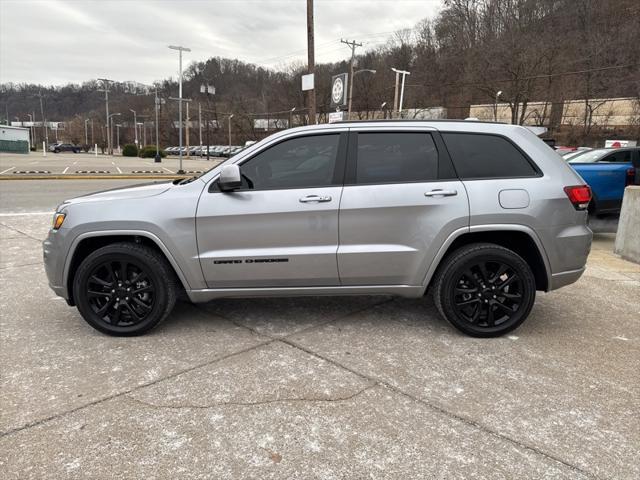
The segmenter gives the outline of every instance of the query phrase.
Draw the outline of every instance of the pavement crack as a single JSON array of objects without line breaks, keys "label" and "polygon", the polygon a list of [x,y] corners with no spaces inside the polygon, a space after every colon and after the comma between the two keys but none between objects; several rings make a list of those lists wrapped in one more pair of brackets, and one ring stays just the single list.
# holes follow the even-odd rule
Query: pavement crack
[{"label": "pavement crack", "polygon": [[348,401],[355,398],[378,385],[378,383],[374,382],[348,395],[333,397],[301,397],[279,398],[258,401],[244,402],[240,401],[218,402],[204,405],[200,404],[184,404],[182,403],[173,405],[167,404],[159,404],[145,401],[130,395],[124,395],[126,399],[150,408],[161,409],[207,409],[219,407],[233,406],[250,407],[267,405],[279,403],[331,403]]},{"label": "pavement crack", "polygon": [[280,341],[290,346],[330,363],[372,383],[385,387],[391,391],[396,393],[439,413],[449,418],[481,431],[494,437],[510,443],[560,464],[589,478],[596,479],[601,478],[565,460],[547,452],[535,446],[526,443],[490,428],[482,424],[457,413],[453,412],[433,403],[410,394],[402,390],[398,387],[386,381],[364,374],[329,357],[318,353],[287,338],[279,338]]},{"label": "pavement crack", "polygon": [[0,222],[0,225],[14,231],[29,238],[29,239],[37,241],[38,243],[42,243],[42,240],[35,237],[27,233],[7,224],[3,222]]},{"label": "pavement crack", "polygon": [[272,343],[275,341],[270,339],[249,347],[223,355],[217,357],[209,361],[178,371],[123,391],[118,392],[89,402],[53,415],[33,421],[5,431],[0,432],[0,438],[12,435],[21,431],[32,428],[83,410],[92,406],[101,404],[105,402],[125,396],[143,388],[151,386],[176,377],[194,370],[212,365],[218,362],[250,351]]}]

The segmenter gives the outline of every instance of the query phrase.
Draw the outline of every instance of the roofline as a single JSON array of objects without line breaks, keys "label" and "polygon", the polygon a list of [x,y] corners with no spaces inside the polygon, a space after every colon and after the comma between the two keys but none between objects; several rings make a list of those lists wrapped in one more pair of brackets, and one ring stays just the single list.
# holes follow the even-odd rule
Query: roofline
[{"label": "roofline", "polygon": [[357,120],[342,120],[331,123],[334,124],[364,123],[474,123],[500,125],[511,125],[503,122],[476,120],[452,119],[435,119],[431,120],[423,119],[359,119]]}]

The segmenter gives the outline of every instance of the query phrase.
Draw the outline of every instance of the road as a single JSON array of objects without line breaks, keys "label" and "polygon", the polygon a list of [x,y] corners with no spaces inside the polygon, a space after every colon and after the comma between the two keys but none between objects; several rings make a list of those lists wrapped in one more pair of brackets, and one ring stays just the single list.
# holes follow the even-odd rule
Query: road
[{"label": "road", "polygon": [[[41,152],[32,152],[27,155],[0,153],[0,175],[9,175],[13,176],[35,174],[67,175],[84,174],[94,172],[94,174],[111,174],[115,175],[136,174],[141,172],[172,175],[179,171],[179,159],[175,157],[168,157],[155,164],[154,159],[144,158],[101,155],[96,156],[86,153],[80,153],[76,154],[65,152],[57,154],[49,153],[44,158]],[[183,156],[183,169],[188,173],[197,173],[206,171],[225,159],[213,157],[209,160],[191,157],[188,159]]]},{"label": "road", "polygon": [[0,214],[35,212],[53,212],[56,206],[66,199],[97,191],[151,182],[149,180],[79,180],[48,180],[0,181]]}]

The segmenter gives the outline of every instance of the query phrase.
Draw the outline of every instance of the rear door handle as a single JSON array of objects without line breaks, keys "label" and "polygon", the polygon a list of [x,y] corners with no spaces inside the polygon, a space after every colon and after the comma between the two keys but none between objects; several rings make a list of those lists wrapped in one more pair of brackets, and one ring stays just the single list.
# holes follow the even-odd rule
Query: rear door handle
[{"label": "rear door handle", "polygon": [[314,203],[329,202],[333,199],[332,198],[331,196],[313,195],[308,195],[299,199],[299,202],[304,203]]},{"label": "rear door handle", "polygon": [[435,189],[428,192],[423,193],[427,197],[437,197],[456,196],[457,194],[457,190],[451,190]]}]

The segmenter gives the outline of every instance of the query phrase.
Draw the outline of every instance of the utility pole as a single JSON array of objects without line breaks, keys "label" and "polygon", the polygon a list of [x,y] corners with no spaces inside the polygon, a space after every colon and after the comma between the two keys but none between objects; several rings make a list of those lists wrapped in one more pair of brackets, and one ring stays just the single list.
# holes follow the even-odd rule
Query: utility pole
[{"label": "utility pole", "polygon": [[111,137],[109,133],[110,128],[109,127],[109,106],[108,101],[109,85],[110,79],[99,78],[98,80],[103,81],[103,88],[97,90],[105,93],[106,122],[106,126],[107,130],[106,134],[107,140],[107,153],[112,155],[111,141]]},{"label": "utility pole", "polygon": [[349,79],[349,91],[348,108],[348,112],[347,119],[350,120],[351,118],[352,102],[354,75],[355,48],[362,46],[362,43],[358,43],[354,40],[350,42],[346,40],[341,39],[341,43],[345,44],[351,48],[350,74]]},{"label": "utility pole", "polygon": [[92,140],[91,145],[95,145],[94,136],[94,126],[93,119],[91,119],[91,136]]},{"label": "utility pole", "polygon": [[38,96],[39,97],[41,114],[43,131],[43,136],[45,143],[45,149],[48,148],[48,133],[46,125],[46,122],[44,114],[43,103],[43,98],[41,90],[40,89]]},{"label": "utility pole", "polygon": [[179,94],[178,98],[179,104],[179,144],[180,148],[179,153],[180,168],[179,169],[178,174],[184,174],[184,171],[182,167],[182,124],[183,120],[182,113],[182,82],[183,78],[182,63],[182,52],[184,51],[188,52],[192,51],[188,48],[180,46],[171,46],[171,44],[168,48],[179,51]]},{"label": "utility pole", "polygon": [[395,88],[394,97],[393,112],[397,111],[398,107],[398,103],[399,85],[399,71],[395,70]]},{"label": "utility pole", "polygon": [[[308,74],[314,74],[315,66],[314,37],[314,9],[313,0],[307,0],[307,32],[308,54]],[[314,84],[314,88],[308,91],[307,97],[309,120],[310,125],[316,124],[316,109],[315,88]]]},{"label": "utility pole", "polygon": [[84,121],[85,133],[85,145],[88,145],[88,125],[89,119],[85,119]]}]

